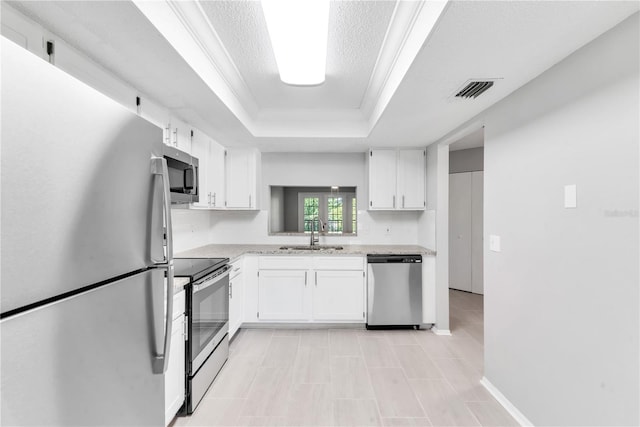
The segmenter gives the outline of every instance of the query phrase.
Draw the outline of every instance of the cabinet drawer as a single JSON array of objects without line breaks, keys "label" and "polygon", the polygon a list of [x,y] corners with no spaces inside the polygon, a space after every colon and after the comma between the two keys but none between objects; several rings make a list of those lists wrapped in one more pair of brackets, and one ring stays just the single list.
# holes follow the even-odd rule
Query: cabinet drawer
[{"label": "cabinet drawer", "polygon": [[305,270],[310,268],[310,258],[302,256],[263,256],[259,258],[259,270],[267,269],[288,270]]},{"label": "cabinet drawer", "polygon": [[185,313],[185,303],[186,293],[184,290],[177,293],[173,295],[173,316],[174,320]]},{"label": "cabinet drawer", "polygon": [[229,264],[231,268],[229,277],[232,279],[242,272],[242,259],[238,259],[233,262]]},{"label": "cabinet drawer", "polygon": [[364,257],[358,257],[343,256],[339,257],[314,257],[314,263],[313,268],[317,270],[364,270]]}]

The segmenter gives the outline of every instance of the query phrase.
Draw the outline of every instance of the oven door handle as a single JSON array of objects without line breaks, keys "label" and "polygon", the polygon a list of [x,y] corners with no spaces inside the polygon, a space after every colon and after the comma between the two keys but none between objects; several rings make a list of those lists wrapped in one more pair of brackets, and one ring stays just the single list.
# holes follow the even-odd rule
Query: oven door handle
[{"label": "oven door handle", "polygon": [[214,278],[205,281],[201,283],[193,285],[193,292],[195,293],[203,290],[217,283],[224,278],[229,276],[229,273],[231,269],[231,266],[227,265],[222,268],[223,272],[224,273],[216,275]]}]

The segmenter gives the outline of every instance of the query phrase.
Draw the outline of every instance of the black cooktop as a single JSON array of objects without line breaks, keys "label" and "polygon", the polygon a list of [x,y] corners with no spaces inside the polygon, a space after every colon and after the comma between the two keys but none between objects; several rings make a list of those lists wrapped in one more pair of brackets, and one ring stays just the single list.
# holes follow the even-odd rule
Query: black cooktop
[{"label": "black cooktop", "polygon": [[225,265],[229,263],[229,258],[174,258],[174,277],[189,277],[192,282],[197,280],[217,270]]}]

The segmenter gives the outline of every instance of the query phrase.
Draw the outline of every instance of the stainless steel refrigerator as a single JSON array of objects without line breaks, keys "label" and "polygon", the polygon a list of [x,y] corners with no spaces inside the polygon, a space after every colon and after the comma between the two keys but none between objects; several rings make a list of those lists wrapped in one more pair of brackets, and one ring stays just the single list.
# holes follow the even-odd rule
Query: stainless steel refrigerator
[{"label": "stainless steel refrigerator", "polygon": [[0,425],[164,425],[164,378],[171,333],[172,271],[172,255],[168,177],[162,153],[162,130],[137,116],[110,99],[2,37],[1,68],[1,273],[0,368],[1,403]]}]

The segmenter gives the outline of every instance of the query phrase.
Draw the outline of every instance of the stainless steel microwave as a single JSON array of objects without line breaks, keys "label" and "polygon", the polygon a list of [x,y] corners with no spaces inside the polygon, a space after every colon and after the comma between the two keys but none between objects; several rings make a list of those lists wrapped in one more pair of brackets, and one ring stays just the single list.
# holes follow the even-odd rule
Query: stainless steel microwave
[{"label": "stainless steel microwave", "polygon": [[199,201],[199,191],[198,186],[199,182],[198,175],[199,170],[198,163],[198,159],[184,152],[173,147],[164,146],[164,157],[167,162],[171,195],[171,204],[185,204]]}]

